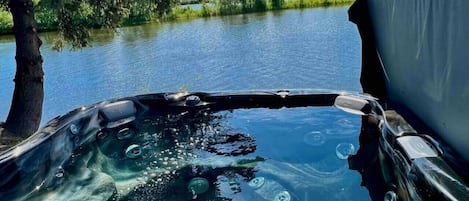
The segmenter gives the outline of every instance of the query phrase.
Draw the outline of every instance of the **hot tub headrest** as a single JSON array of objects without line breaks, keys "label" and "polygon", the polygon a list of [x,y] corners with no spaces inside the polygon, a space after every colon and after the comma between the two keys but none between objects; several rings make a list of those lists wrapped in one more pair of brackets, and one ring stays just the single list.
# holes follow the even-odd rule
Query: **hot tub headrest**
[{"label": "hot tub headrest", "polygon": [[120,100],[122,101],[118,101],[107,104],[100,108],[100,114],[101,118],[104,123],[108,124],[108,127],[113,127],[117,126],[116,124],[120,125],[124,123],[126,123],[135,119],[136,111],[137,113],[136,108],[134,102],[129,100]]}]

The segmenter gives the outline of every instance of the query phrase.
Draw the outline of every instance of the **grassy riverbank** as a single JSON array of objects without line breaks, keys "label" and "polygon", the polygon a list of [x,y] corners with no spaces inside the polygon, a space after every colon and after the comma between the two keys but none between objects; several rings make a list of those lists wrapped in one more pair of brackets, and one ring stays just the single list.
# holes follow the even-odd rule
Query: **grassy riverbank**
[{"label": "grassy riverbank", "polygon": [[[177,5],[172,8],[171,12],[158,15],[150,10],[147,5],[132,5],[127,9],[127,13],[121,23],[121,26],[140,24],[152,21],[169,21],[179,19],[228,15],[247,13],[270,11],[270,10],[293,9],[347,5],[352,3],[356,0],[213,0],[208,3],[202,0],[200,9],[193,9],[189,6],[185,6]],[[36,10],[36,18],[40,31],[48,31],[57,29],[57,14],[46,8]],[[11,34],[13,24],[11,15],[8,11],[0,9],[0,34]],[[100,27],[99,23],[93,21],[93,17],[88,17],[84,23],[92,27]],[[82,9],[87,16],[93,15],[87,11],[86,4]]]},{"label": "grassy riverbank", "polygon": [[183,7],[179,6],[174,8],[172,13],[163,19],[179,19],[184,18],[205,17],[227,15],[239,14],[248,13],[269,11],[273,10],[290,9],[312,8],[317,7],[327,7],[334,6],[349,5],[356,0],[270,0],[266,1],[262,0],[255,0],[245,4],[239,2],[245,2],[250,0],[224,0],[222,1],[217,1],[216,3],[208,4],[202,3],[201,9],[192,9],[189,7]]}]

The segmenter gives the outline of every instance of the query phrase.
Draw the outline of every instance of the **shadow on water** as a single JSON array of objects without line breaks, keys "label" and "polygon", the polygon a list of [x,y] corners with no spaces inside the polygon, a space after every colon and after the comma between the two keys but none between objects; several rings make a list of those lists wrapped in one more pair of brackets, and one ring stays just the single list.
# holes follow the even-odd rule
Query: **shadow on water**
[{"label": "shadow on water", "polygon": [[122,39],[126,42],[134,42],[138,40],[152,38],[157,37],[158,31],[157,31],[161,26],[160,24],[154,23],[150,23],[150,24],[143,26],[129,27],[125,27],[118,29],[118,34],[122,36]]},{"label": "shadow on water", "polygon": [[[161,25],[157,23],[148,24],[139,26],[132,26],[119,28],[115,30],[99,29],[91,30],[90,33],[92,37],[91,39],[91,47],[94,44],[107,44],[112,42],[116,40],[125,42],[125,44],[134,42],[140,40],[148,39],[157,37],[159,27],[161,27]],[[41,38],[46,44],[45,48],[50,48],[49,44],[53,44],[56,39],[57,41],[58,33],[56,32],[49,32],[45,33],[41,33]]]}]

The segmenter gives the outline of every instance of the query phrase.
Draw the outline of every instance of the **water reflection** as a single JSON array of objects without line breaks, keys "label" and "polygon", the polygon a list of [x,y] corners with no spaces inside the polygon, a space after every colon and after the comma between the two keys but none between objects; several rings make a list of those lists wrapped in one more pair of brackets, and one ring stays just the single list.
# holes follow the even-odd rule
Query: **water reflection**
[{"label": "water reflection", "polygon": [[138,40],[147,39],[157,37],[158,31],[161,26],[161,24],[153,23],[144,26],[126,27],[118,29],[118,33],[125,42],[134,42]]}]

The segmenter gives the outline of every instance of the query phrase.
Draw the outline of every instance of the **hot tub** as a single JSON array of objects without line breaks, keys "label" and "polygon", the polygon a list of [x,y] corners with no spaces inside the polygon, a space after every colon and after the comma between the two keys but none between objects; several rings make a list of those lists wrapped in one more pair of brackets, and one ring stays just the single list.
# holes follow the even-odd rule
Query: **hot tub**
[{"label": "hot tub", "polygon": [[359,186],[360,178],[358,173],[348,170],[346,158],[354,153],[358,145],[357,137],[360,131],[360,117],[346,113],[332,106],[339,93],[282,90],[275,92],[193,93],[164,93],[143,95],[107,101],[79,108],[52,120],[41,130],[22,143],[2,153],[0,157],[0,193],[3,200],[238,200],[314,200],[319,197],[323,200],[368,200],[367,190]]}]

